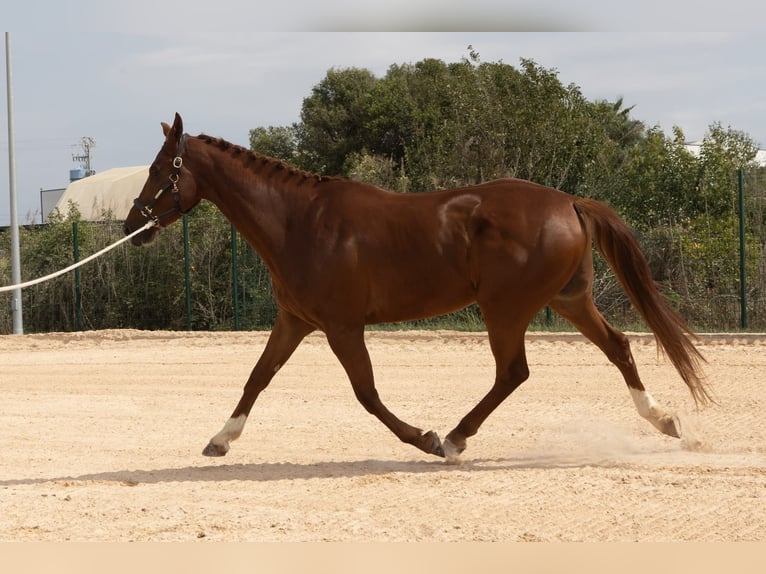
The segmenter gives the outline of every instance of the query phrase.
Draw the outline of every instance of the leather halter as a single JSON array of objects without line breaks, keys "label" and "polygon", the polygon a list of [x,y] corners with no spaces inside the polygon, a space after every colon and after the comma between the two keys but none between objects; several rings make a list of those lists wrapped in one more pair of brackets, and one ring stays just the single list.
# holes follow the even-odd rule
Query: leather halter
[{"label": "leather halter", "polygon": [[[173,160],[173,169],[169,175],[167,180],[157,192],[149,203],[145,205],[141,202],[139,198],[134,199],[134,205],[145,218],[153,221],[159,225],[161,219],[176,212],[182,214],[188,213],[189,210],[182,210],[180,202],[180,191],[177,184],[180,176],[180,170],[183,164],[182,155],[187,136],[184,132],[179,141],[177,154]],[[174,199],[174,206],[169,210],[158,215],[153,214],[153,210],[157,202],[164,193],[170,189]]]}]

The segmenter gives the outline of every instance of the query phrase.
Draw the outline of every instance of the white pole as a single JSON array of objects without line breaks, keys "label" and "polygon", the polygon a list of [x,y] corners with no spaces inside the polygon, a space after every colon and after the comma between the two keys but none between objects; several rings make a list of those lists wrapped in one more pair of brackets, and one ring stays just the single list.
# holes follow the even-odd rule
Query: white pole
[{"label": "white pole", "polygon": [[[11,254],[12,284],[21,284],[19,233],[17,211],[15,171],[15,152],[14,139],[12,82],[10,40],[10,32],[5,32],[7,87],[8,133],[9,165],[10,224],[11,230]],[[11,302],[14,334],[23,334],[22,292],[20,287],[13,291]]]}]

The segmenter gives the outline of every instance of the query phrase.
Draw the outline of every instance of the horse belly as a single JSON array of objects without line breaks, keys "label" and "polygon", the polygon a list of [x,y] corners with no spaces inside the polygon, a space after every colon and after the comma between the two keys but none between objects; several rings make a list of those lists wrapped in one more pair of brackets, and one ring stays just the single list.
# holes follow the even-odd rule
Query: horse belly
[{"label": "horse belly", "polygon": [[464,308],[475,300],[473,290],[467,277],[462,277],[449,270],[430,268],[426,265],[420,268],[417,273],[389,273],[385,279],[381,278],[371,284],[369,294],[365,319],[367,324],[411,320],[436,316]]}]

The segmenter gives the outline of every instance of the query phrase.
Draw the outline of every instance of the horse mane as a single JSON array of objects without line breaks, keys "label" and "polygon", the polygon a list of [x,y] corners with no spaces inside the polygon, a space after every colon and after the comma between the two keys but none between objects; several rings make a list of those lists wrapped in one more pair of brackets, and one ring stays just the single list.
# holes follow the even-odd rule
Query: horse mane
[{"label": "horse mane", "polygon": [[250,150],[239,145],[233,144],[221,138],[217,138],[204,134],[197,135],[198,139],[209,145],[213,146],[235,158],[240,159],[247,168],[255,171],[258,165],[258,171],[270,166],[274,171],[286,171],[289,175],[306,180],[314,180],[318,182],[339,178],[319,174],[301,169],[285,161],[263,154]]}]

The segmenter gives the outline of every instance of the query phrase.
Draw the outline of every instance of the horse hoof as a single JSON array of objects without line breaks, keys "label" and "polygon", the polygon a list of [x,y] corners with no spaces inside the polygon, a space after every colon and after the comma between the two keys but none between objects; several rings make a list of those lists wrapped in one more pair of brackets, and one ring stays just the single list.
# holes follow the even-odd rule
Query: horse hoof
[{"label": "horse hoof", "polygon": [[[421,447],[426,453],[435,455],[440,457],[444,457],[444,452],[442,446],[441,441],[437,433],[430,431],[422,435],[422,438],[426,445],[425,449]],[[430,446],[428,443],[428,439],[430,439]]]},{"label": "horse hoof", "polygon": [[670,414],[666,414],[653,421],[655,427],[661,432],[666,435],[675,438],[681,438],[681,424],[679,419],[676,415]]},{"label": "horse hoof", "polygon": [[682,436],[680,419],[675,415],[669,415],[664,422],[663,427],[663,431],[665,434],[675,438],[681,438]]},{"label": "horse hoof", "polygon": [[224,446],[220,445],[216,445],[210,442],[201,453],[205,456],[212,457],[220,457],[225,456],[229,449]]},{"label": "horse hoof", "polygon": [[444,440],[443,446],[444,456],[448,464],[459,464],[462,462],[460,458],[460,454],[465,450],[465,447],[461,448],[451,442],[448,438]]}]

